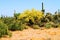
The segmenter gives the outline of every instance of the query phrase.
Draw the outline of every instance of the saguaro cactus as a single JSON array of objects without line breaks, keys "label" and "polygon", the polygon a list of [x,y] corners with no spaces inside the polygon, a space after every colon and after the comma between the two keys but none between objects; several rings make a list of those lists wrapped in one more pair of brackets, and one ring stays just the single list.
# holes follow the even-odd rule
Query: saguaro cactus
[{"label": "saguaro cactus", "polygon": [[44,8],[43,1],[42,4],[42,9],[43,15],[45,11]]}]

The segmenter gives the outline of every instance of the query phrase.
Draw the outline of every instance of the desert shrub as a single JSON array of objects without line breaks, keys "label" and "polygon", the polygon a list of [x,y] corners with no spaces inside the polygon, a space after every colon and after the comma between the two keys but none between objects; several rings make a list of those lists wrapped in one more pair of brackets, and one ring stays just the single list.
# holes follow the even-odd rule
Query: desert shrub
[{"label": "desert shrub", "polygon": [[35,19],[40,20],[44,15],[41,11],[33,9],[31,10],[27,10],[22,13],[18,16],[18,19],[21,20],[21,19],[24,20],[30,24],[28,25],[33,25],[35,21]]},{"label": "desert shrub", "polygon": [[32,20],[30,18],[28,24],[29,22],[29,26],[33,25],[34,24]]},{"label": "desert shrub", "polygon": [[37,20],[36,24],[37,22],[40,27],[44,27],[46,25],[44,24],[50,21],[46,18],[44,17],[43,17],[38,21]]},{"label": "desert shrub", "polygon": [[42,19],[41,17],[41,22],[43,23],[46,22],[44,23],[49,22],[49,19],[45,17],[43,17]]},{"label": "desert shrub", "polygon": [[7,33],[9,33],[7,25],[5,24],[1,21],[0,22],[0,37],[4,36],[5,35],[10,35]]},{"label": "desert shrub", "polygon": [[52,27],[51,23],[46,23],[45,26],[45,28],[51,28]]},{"label": "desert shrub", "polygon": [[53,28],[57,28],[59,26],[58,22],[57,24],[55,23],[53,24],[52,25]]},{"label": "desert shrub", "polygon": [[44,22],[46,21],[42,22],[42,19],[41,19],[34,24],[38,25],[40,27],[44,27],[44,26],[46,22]]},{"label": "desert shrub", "polygon": [[28,26],[24,24],[21,24],[20,28],[18,29],[22,31],[24,29],[28,29]]},{"label": "desert shrub", "polygon": [[58,26],[60,29],[60,24]]},{"label": "desert shrub", "polygon": [[10,28],[8,29],[12,31],[19,30],[20,30],[21,26],[22,25],[16,22],[15,22],[11,24],[10,24],[8,28]]},{"label": "desert shrub", "polygon": [[20,25],[25,28],[23,29],[28,29],[30,27],[28,25],[24,24]]},{"label": "desert shrub", "polygon": [[19,28],[19,30],[23,31],[21,30],[23,30],[25,26],[22,24],[21,25]]},{"label": "desert shrub", "polygon": [[40,22],[39,25],[40,27],[44,27],[45,23],[44,22]]},{"label": "desert shrub", "polygon": [[12,23],[14,24],[10,24],[8,28],[9,28],[9,30],[13,31],[18,30],[18,24]]},{"label": "desert shrub", "polygon": [[24,29],[28,29],[29,27],[27,24],[24,28]]},{"label": "desert shrub", "polygon": [[9,28],[9,30],[13,31],[17,30],[21,30],[29,28],[25,25],[27,24],[23,24],[25,23],[21,21],[21,23],[19,20],[15,20],[15,22],[14,22],[11,24],[10,24],[8,28]]},{"label": "desert shrub", "polygon": [[34,29],[38,29],[41,28],[37,25],[33,25],[32,28]]}]

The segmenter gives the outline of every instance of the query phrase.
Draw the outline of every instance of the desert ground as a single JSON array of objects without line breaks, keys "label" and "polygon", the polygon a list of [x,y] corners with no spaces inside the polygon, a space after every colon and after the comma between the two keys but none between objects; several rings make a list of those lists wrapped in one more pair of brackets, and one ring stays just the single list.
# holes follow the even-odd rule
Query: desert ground
[{"label": "desert ground", "polygon": [[0,38],[0,40],[60,40],[60,28],[56,28],[44,29],[35,29],[29,28],[27,29],[26,29],[22,31],[12,31],[12,37],[4,37]]}]

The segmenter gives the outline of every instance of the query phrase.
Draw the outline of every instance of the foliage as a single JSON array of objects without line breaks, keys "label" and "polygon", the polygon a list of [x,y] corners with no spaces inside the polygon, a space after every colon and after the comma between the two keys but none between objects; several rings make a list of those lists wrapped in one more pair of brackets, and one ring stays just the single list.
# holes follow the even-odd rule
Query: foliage
[{"label": "foliage", "polygon": [[8,30],[16,31],[14,30],[19,30],[21,26],[21,23],[19,21],[15,20],[11,23],[13,24],[10,24],[8,28],[10,29]]},{"label": "foliage", "polygon": [[53,25],[52,23],[52,27],[56,28],[60,26],[59,25],[58,23],[54,23]]},{"label": "foliage", "polygon": [[7,25],[5,24],[1,21],[0,22],[0,37],[4,36],[5,35],[9,35],[8,32],[9,32],[8,29]]},{"label": "foliage", "polygon": [[25,20],[25,21],[30,23],[32,26],[34,24],[35,20],[39,20],[43,17],[44,13],[43,15],[42,12],[34,9],[30,10],[27,10],[20,14],[18,19],[20,19],[21,21],[21,19]]},{"label": "foliage", "polygon": [[55,14],[53,14],[49,12],[45,14],[45,12],[43,15],[43,12],[38,10],[33,9],[31,10],[25,10],[24,12],[20,13],[14,13],[14,16],[13,17],[3,16],[0,17],[0,37],[6,35],[7,35],[11,36],[11,32],[10,34],[9,30],[13,31],[18,30],[29,29],[27,28],[31,27],[35,29],[39,29],[37,28],[44,27],[49,28],[54,27],[55,28],[60,27],[60,13],[59,12],[55,12]]},{"label": "foliage", "polygon": [[20,26],[25,28],[23,29],[28,29],[30,27],[28,25],[24,24],[23,24]]},{"label": "foliage", "polygon": [[14,13],[14,18],[17,19],[20,14],[21,13]]},{"label": "foliage", "polygon": [[41,28],[37,25],[33,25],[32,28],[34,29],[38,29]]},{"label": "foliage", "polygon": [[45,27],[49,29],[50,28],[52,27],[51,23],[47,23],[46,22]]}]

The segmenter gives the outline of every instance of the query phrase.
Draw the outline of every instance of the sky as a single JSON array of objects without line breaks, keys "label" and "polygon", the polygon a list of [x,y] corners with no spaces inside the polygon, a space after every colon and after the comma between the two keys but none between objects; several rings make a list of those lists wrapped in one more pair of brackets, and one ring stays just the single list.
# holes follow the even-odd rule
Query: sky
[{"label": "sky", "polygon": [[15,9],[17,13],[19,13],[23,12],[23,11],[28,9],[31,10],[33,8],[37,10],[41,10],[42,6],[41,8],[41,4],[43,1],[44,5],[45,12],[49,12],[53,13],[59,9],[60,9],[60,0],[0,0],[0,17],[1,15],[6,16],[13,16],[14,12]]}]

